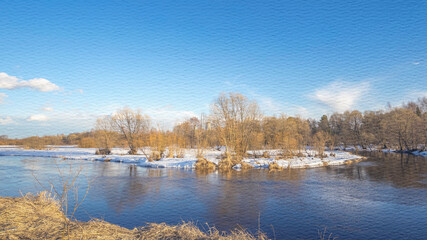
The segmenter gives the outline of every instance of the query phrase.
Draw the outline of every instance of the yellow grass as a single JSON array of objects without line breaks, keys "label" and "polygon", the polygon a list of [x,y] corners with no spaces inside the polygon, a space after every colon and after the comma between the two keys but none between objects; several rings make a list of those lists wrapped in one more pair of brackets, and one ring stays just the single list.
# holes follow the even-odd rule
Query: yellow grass
[{"label": "yellow grass", "polygon": [[231,170],[234,165],[235,165],[231,159],[230,157],[226,158],[225,158],[221,160],[220,161],[218,165],[218,169],[221,170]]},{"label": "yellow grass", "polygon": [[245,162],[241,162],[241,169],[243,170],[252,169],[253,167],[253,166]]},{"label": "yellow grass", "polygon": [[275,161],[273,161],[273,162],[269,164],[269,170],[272,171],[278,171],[283,170],[283,167],[279,166],[279,164]]},{"label": "yellow grass", "polygon": [[198,159],[195,166],[196,170],[215,170],[217,166],[213,162],[206,160],[208,159],[202,158],[198,158]]},{"label": "yellow grass", "polygon": [[18,198],[0,197],[0,239],[216,239],[220,240],[235,239],[239,240],[254,239],[267,239],[264,234],[259,234],[254,236],[245,231],[239,230],[234,230],[227,234],[219,231],[214,228],[208,228],[207,232],[202,231],[192,223],[188,223],[184,222],[178,225],[173,226],[162,223],[158,224],[154,223],[149,224],[143,227],[135,228],[131,230],[101,220],[95,219],[88,222],[84,222],[72,221],[64,217],[56,200],[52,199],[46,192],[42,192],[37,195],[28,195]]}]

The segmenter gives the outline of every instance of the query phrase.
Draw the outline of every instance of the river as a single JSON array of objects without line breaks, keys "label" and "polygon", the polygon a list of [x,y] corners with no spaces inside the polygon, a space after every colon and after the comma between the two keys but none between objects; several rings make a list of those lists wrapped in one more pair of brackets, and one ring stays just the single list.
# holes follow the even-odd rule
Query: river
[{"label": "river", "polygon": [[129,228],[143,225],[148,222],[165,222],[169,224],[176,224],[182,221],[192,221],[205,230],[208,224],[222,230],[228,230],[240,226],[255,234],[259,226],[270,238],[283,239],[318,239],[318,231],[324,230],[341,239],[426,239],[427,233],[427,158],[391,153],[366,153],[358,153],[367,156],[367,160],[352,165],[334,166],[306,169],[295,169],[272,172],[257,169],[239,172],[235,171],[225,173],[170,169],[155,169],[136,167],[131,167],[127,164],[108,162],[68,160],[34,157],[0,156],[0,196],[19,196],[28,192],[36,192],[44,190],[36,180],[50,190],[49,183],[60,186],[59,169],[66,175],[69,166],[74,170],[83,168],[77,183],[80,200],[84,194],[88,179],[92,181],[87,197],[77,211],[75,217],[82,222],[94,218],[100,218],[112,223]]}]

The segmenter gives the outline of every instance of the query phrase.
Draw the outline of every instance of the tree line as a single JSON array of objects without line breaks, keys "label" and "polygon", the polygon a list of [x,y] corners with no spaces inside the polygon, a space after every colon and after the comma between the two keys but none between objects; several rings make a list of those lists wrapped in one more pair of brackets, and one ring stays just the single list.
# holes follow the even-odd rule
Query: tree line
[{"label": "tree line", "polygon": [[[239,161],[244,157],[248,156],[248,150],[260,150],[259,154],[265,154],[263,150],[274,149],[279,149],[283,156],[294,156],[310,147],[316,149],[321,156],[325,148],[356,146],[364,149],[369,148],[386,148],[404,151],[426,150],[427,142],[427,101],[426,97],[395,107],[388,106],[385,110],[361,112],[357,110],[340,113],[334,113],[329,116],[323,115],[319,120],[288,116],[284,114],[277,116],[267,116],[263,115],[258,103],[239,93],[224,93],[213,101],[209,115],[200,117],[194,117],[177,124],[171,129],[163,129],[154,123],[149,116],[144,114],[139,110],[134,110],[127,108],[120,109],[115,113],[97,119],[94,128],[88,132],[61,135],[16,139],[0,138],[0,144],[8,144],[23,145],[29,148],[43,148],[47,145],[77,145],[81,147],[92,147],[98,149],[98,154],[108,155],[113,147],[125,147],[129,149],[129,154],[137,154],[138,150],[149,158],[155,160],[165,157],[182,157],[184,148],[203,149],[222,146],[225,150],[225,158]],[[149,147],[150,151],[146,152]]]}]

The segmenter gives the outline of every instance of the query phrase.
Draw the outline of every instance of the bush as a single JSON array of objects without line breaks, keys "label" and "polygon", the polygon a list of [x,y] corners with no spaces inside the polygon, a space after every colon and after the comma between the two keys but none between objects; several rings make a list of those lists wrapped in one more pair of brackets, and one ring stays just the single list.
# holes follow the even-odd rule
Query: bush
[{"label": "bush", "polygon": [[196,163],[196,170],[215,170],[217,166],[213,162],[206,160],[208,159],[202,158],[198,158],[197,162]]},{"label": "bush", "polygon": [[279,170],[279,171],[283,169],[283,167],[279,166],[279,164],[275,161],[274,161],[268,165],[270,166],[268,167],[270,171],[274,171]]},{"label": "bush", "polygon": [[263,158],[270,158],[271,157],[269,152],[268,151],[264,151],[262,155]]},{"label": "bush", "polygon": [[95,154],[98,155],[109,155],[111,154],[111,150],[106,148],[104,148],[96,150]]},{"label": "bush", "polygon": [[161,159],[162,157],[160,152],[158,151],[152,151],[150,157],[149,161],[157,161]]},{"label": "bush", "polygon": [[252,169],[253,167],[253,166],[245,162],[241,162],[241,169],[243,170]]},{"label": "bush", "polygon": [[218,169],[223,170],[231,170],[234,165],[230,158],[224,158],[226,159],[222,159],[218,164]]},{"label": "bush", "polygon": [[95,139],[91,137],[85,137],[81,139],[80,139],[78,143],[78,147],[81,148],[95,148],[96,146]]},{"label": "bush", "polygon": [[23,139],[22,143],[23,147],[23,148],[27,149],[31,149],[40,150],[45,149],[45,144],[43,140],[39,137],[28,137],[30,138]]}]

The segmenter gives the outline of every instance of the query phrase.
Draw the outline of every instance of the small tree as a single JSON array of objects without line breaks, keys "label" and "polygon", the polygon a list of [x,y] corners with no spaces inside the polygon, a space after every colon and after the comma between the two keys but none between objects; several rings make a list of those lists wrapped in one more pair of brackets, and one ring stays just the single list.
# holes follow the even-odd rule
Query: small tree
[{"label": "small tree", "polygon": [[129,154],[136,154],[139,147],[141,147],[142,142],[141,140],[143,134],[147,133],[150,127],[150,118],[146,115],[142,115],[140,110],[135,111],[128,108],[124,108],[119,110],[111,116],[112,127],[114,130],[122,134],[126,141],[129,148]]},{"label": "small tree", "polygon": [[113,130],[112,120],[110,116],[103,116],[105,117],[98,118],[96,122],[95,129],[95,141],[98,148],[98,153],[103,155],[107,155],[111,153],[111,148],[113,147],[115,139],[116,134]]},{"label": "small tree", "polygon": [[231,93],[227,94],[221,94],[212,106],[211,113],[211,117],[215,130],[222,145],[226,146],[226,153],[228,157],[232,152],[239,158],[243,157],[248,149],[250,141],[250,139],[255,131],[254,123],[261,119],[261,115],[259,107],[255,101],[251,101],[241,94],[235,93]]},{"label": "small tree", "polygon": [[318,155],[322,157],[324,153],[324,150],[326,142],[328,138],[327,134],[325,132],[321,131],[320,131],[313,135],[314,141],[314,148],[318,153]]}]

